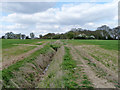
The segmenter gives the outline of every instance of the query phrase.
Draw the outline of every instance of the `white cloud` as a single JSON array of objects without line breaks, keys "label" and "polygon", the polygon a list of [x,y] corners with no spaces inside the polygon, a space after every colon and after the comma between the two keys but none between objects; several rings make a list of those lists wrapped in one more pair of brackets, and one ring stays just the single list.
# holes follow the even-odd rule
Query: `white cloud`
[{"label": "white cloud", "polygon": [[[6,26],[8,30],[12,30],[12,29],[17,31],[20,30],[19,32],[24,32],[26,33],[31,32],[35,32],[38,36],[38,33],[43,34],[50,32],[60,33],[68,31],[72,28],[75,27],[80,27],[88,29],[94,29],[94,30],[99,26],[103,25],[104,24],[111,26],[109,27],[113,27],[117,26],[117,17],[118,13],[117,6],[118,3],[115,0],[114,2],[102,4],[91,3],[87,3],[69,4],[65,4],[60,8],[48,8],[45,10],[41,12],[41,11],[33,13],[34,12],[30,13],[28,12],[27,14],[23,13],[19,13],[17,12],[10,14],[7,16],[3,16],[1,20],[1,21],[5,23],[6,22],[14,23],[16,25],[12,26]],[[22,11],[17,10],[20,12]],[[24,6],[21,7],[24,8]],[[27,29],[26,30],[26,31],[23,30]],[[27,27],[24,27],[25,26]]]},{"label": "white cloud", "polygon": [[96,22],[106,20],[110,20],[111,18],[111,21],[115,14],[116,15],[117,13],[117,8],[116,10],[117,6],[117,2],[116,4],[112,3],[106,4],[93,4],[89,3],[87,4],[82,4],[70,7],[62,7],[62,11],[60,11],[58,15],[58,19],[59,19],[61,24],[72,24],[70,25],[75,24],[85,24],[87,22]]},{"label": "white cloud", "polygon": [[14,24],[16,25],[3,25],[1,26],[3,30],[7,29],[12,30],[14,30],[19,29],[17,30],[22,29],[27,29],[28,27],[29,26],[18,24]]},{"label": "white cloud", "polygon": [[46,10],[48,11],[42,12],[41,12],[33,14],[24,14],[14,13],[10,14],[7,16],[3,16],[1,20],[1,21],[8,22],[16,23],[25,24],[32,24],[43,23],[47,23],[51,24],[52,23],[56,23],[55,14],[56,16],[55,11],[56,13],[57,9],[51,9],[53,8]]},{"label": "white cloud", "polygon": [[55,2],[7,2],[5,3],[6,2],[2,3],[2,7],[1,7],[3,10],[4,11],[16,13],[33,14],[31,13],[41,12],[53,7],[55,4]]}]

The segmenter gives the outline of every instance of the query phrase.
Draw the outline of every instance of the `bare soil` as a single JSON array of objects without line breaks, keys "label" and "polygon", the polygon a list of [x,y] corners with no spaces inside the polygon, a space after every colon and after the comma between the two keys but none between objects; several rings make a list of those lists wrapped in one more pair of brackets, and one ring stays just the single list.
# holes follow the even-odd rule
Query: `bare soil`
[{"label": "bare soil", "polygon": [[83,45],[81,46],[84,51],[88,51],[86,52],[90,55],[98,58],[98,61],[100,58],[101,61],[100,62],[107,66],[108,68],[116,72],[118,72],[118,51],[114,50],[108,50],[98,47],[100,46],[92,45]]},{"label": "bare soil", "polygon": [[[27,46],[38,46],[40,45],[36,45],[26,44],[12,44],[14,45],[18,45],[22,46],[20,45]],[[39,42],[38,41],[38,43],[39,43]]]},{"label": "bare soil", "polygon": [[[82,62],[83,66],[82,64],[83,69],[83,73],[84,71],[85,73],[88,77],[92,83],[95,89],[96,88],[115,88],[114,84],[110,82],[109,82],[105,79],[104,78],[100,78],[97,76],[96,75],[96,74],[92,69],[87,63],[86,60],[83,59],[76,51],[76,49],[79,50],[80,54],[81,52],[83,56],[87,57],[89,57],[85,55],[87,54],[85,53],[80,49],[82,48],[77,48],[75,49],[72,45],[71,48],[72,52],[75,52],[73,53],[72,54],[73,58],[78,62]],[[77,63],[78,65],[76,66],[80,66],[82,65]]]},{"label": "bare soil", "polygon": [[105,70],[103,71],[107,73],[107,74],[106,78],[113,81],[117,81],[118,79],[118,74],[114,71],[108,68],[99,61],[98,61],[87,53],[87,50],[82,48],[83,47],[77,46],[75,47],[77,51],[78,50],[80,52],[81,56],[87,57],[90,61],[94,63],[103,70]]}]

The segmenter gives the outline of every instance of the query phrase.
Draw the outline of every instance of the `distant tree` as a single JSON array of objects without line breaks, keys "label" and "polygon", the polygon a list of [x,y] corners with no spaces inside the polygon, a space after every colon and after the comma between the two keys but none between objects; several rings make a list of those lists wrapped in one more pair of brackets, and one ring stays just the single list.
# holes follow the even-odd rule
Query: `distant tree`
[{"label": "distant tree", "polygon": [[13,32],[9,32],[5,34],[5,38],[8,39],[13,39],[15,36]]},{"label": "distant tree", "polygon": [[75,35],[75,33],[71,31],[67,33],[66,32],[67,39],[74,39]]},{"label": "distant tree", "polygon": [[26,39],[30,39],[29,36],[26,36]]},{"label": "distant tree", "polygon": [[42,37],[41,33],[39,36],[40,40]]},{"label": "distant tree", "polygon": [[0,37],[3,39],[5,39],[5,36]]},{"label": "distant tree", "polygon": [[113,31],[114,39],[117,39],[119,30],[118,28],[114,28]]},{"label": "distant tree", "polygon": [[43,39],[52,39],[53,37],[54,35],[55,37],[55,33],[49,33],[45,35],[44,34]]},{"label": "distant tree", "polygon": [[34,39],[35,35],[34,33],[30,33],[31,40],[32,39]]},{"label": "distant tree", "polygon": [[61,35],[59,34],[55,34],[57,35],[53,36],[53,39],[60,39]]},{"label": "distant tree", "polygon": [[120,41],[120,26],[118,26],[118,38]]}]

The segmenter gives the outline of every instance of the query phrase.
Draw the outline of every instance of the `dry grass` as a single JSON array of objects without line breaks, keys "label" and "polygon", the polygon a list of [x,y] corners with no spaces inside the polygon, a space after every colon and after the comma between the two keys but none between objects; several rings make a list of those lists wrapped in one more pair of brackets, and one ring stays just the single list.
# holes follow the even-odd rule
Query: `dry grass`
[{"label": "dry grass", "polygon": [[15,57],[19,56],[19,55],[27,52],[35,48],[37,46],[18,46],[11,48],[7,49],[3,49],[3,53],[2,54],[3,58],[2,61],[6,61],[7,59],[7,61],[13,59]]}]

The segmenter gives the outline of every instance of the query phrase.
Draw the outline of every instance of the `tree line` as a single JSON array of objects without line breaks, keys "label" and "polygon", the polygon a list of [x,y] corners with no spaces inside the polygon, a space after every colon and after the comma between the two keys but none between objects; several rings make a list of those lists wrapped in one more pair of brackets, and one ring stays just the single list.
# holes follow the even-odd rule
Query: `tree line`
[{"label": "tree line", "polygon": [[97,28],[97,30],[93,31],[80,28],[73,28],[69,31],[65,33],[59,34],[59,33],[57,34],[53,33],[49,33],[45,35],[41,35],[40,33],[39,38],[37,36],[36,38],[34,33],[30,33],[30,37],[23,34],[15,34],[11,32],[6,33],[5,36],[2,36],[3,40],[4,38],[9,39],[103,39],[101,40],[107,39],[112,40],[119,39],[120,31],[120,26],[118,26],[112,29],[105,25],[102,26]]},{"label": "tree line", "polygon": [[119,39],[120,31],[120,26],[116,27],[112,29],[111,30],[108,26],[104,25],[102,26],[97,28],[97,30],[93,31],[80,28],[73,28],[69,31],[65,33],[59,34],[51,33],[45,34],[47,35],[42,36],[42,39],[104,39],[102,40],[107,39],[111,40],[114,39],[112,40]]}]

